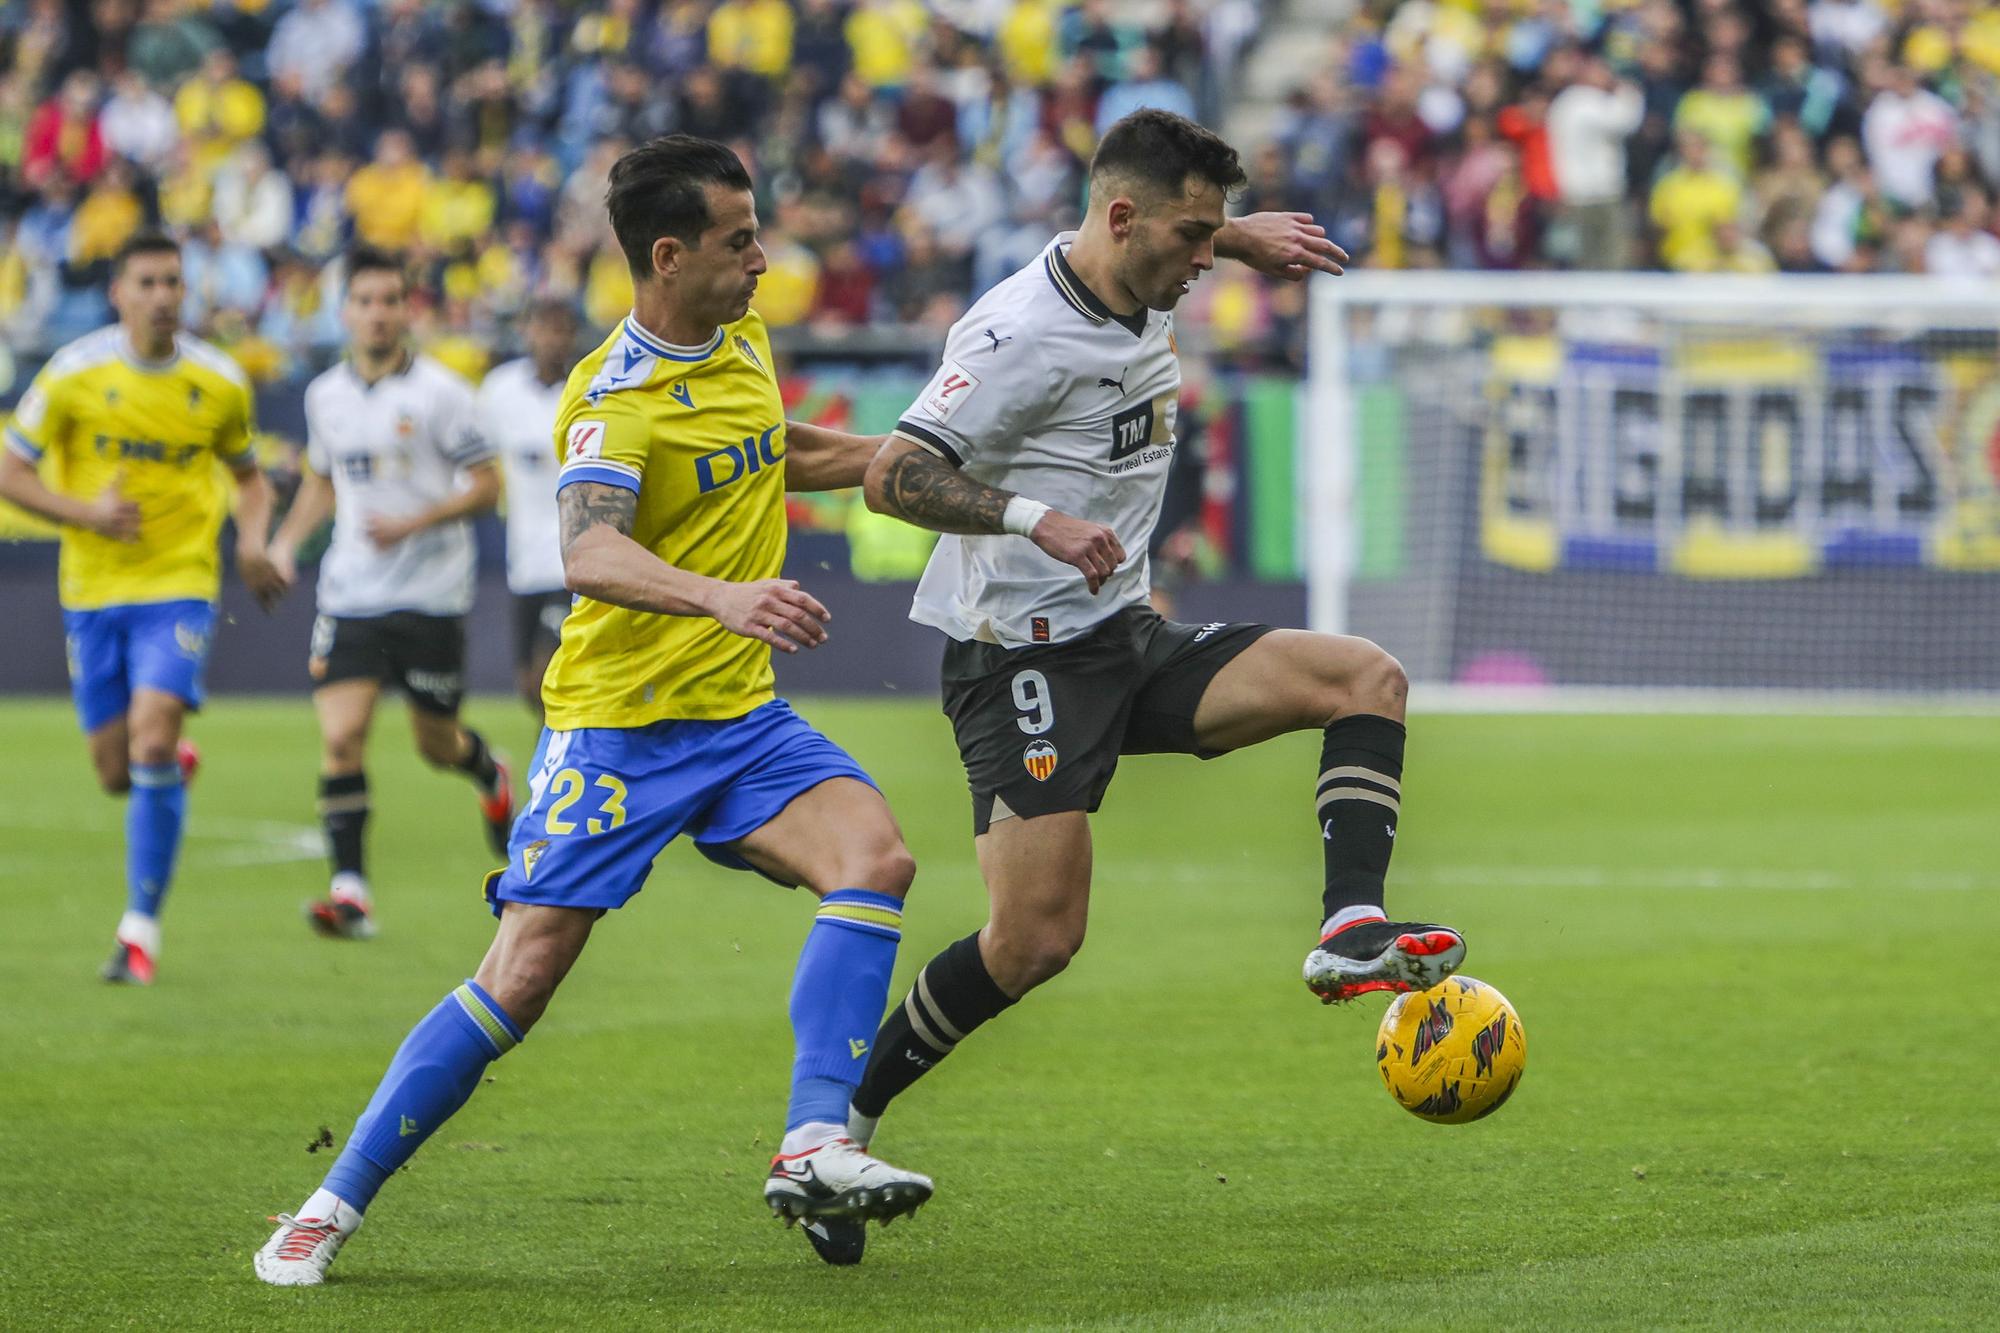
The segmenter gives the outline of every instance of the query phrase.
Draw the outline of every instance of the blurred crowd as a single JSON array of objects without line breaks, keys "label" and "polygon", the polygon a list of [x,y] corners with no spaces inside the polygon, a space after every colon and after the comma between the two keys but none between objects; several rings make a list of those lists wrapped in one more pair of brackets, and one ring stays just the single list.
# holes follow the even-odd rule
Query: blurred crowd
[{"label": "blurred crowd", "polygon": [[685,130],[730,142],[753,168],[771,264],[757,303],[767,321],[835,333],[869,323],[947,326],[975,294],[1030,258],[1080,211],[1081,169],[1103,127],[1128,110],[1154,104],[1212,120],[1257,14],[1256,0],[1058,3],[1054,0],[582,0],[7,0],[0,12],[0,323],[16,344],[55,344],[103,321],[106,260],[134,227],[157,220],[185,239],[189,324],[224,342],[257,373],[278,374],[337,340],[338,255],[355,239],[407,253],[420,276],[422,337],[471,371],[532,294],[574,299],[593,326],[608,327],[629,306],[630,282],[601,205],[608,167],[629,144]]},{"label": "blurred crowd", "polygon": [[2000,243],[1991,232],[1993,191],[2000,182],[2000,7],[1968,0],[1604,0],[1420,0],[1370,6],[1330,47],[1324,73],[1292,97],[1281,132],[1255,158],[1253,199],[1321,210],[1373,267],[1663,269],[1686,272],[1898,272],[1986,278],[2000,273]]},{"label": "blurred crowd", "polygon": [[[1239,0],[67,0],[3,0],[0,14],[0,327],[14,346],[49,346],[103,322],[106,259],[135,227],[156,220],[186,239],[189,320],[262,375],[284,374],[337,341],[338,255],[357,238],[408,253],[421,277],[420,329],[428,345],[474,374],[532,294],[572,298],[597,328],[616,321],[631,289],[600,204],[608,166],[628,144],[677,129],[730,141],[753,168],[771,263],[757,304],[768,321],[830,334],[881,323],[937,329],[1079,215],[1082,167],[1103,128],[1132,108],[1161,105],[1221,126],[1260,23],[1324,6]],[[1992,204],[2000,162],[2000,7],[1941,0],[1412,0],[1363,4],[1330,34],[1260,141],[1243,144],[1250,181],[1239,207],[1308,210],[1368,266],[2000,274]],[[1191,305],[1224,360],[1283,365],[1298,359],[1301,292],[1224,270],[1197,287]]]}]

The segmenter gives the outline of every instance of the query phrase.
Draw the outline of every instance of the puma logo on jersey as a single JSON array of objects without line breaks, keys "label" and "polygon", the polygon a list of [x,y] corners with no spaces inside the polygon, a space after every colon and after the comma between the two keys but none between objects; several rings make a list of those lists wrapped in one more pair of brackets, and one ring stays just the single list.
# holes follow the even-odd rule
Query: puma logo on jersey
[{"label": "puma logo on jersey", "polygon": [[1013,341],[1012,336],[999,336],[992,328],[984,329],[984,335],[992,341],[989,351],[996,352],[1002,344]]},{"label": "puma logo on jersey", "polygon": [[1117,389],[1122,395],[1124,391],[1124,382],[1125,372],[1121,370],[1121,376],[1115,380],[1109,377],[1100,377],[1099,386]]},{"label": "puma logo on jersey", "polygon": [[673,385],[669,392],[672,397],[688,408],[693,408],[691,391],[686,381],[680,381]]}]

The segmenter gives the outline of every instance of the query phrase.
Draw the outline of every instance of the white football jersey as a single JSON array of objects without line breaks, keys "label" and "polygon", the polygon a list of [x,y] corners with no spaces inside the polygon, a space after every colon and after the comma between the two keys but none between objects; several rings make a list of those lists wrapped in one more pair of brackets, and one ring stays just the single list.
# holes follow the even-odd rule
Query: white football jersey
[{"label": "white football jersey", "polygon": [[499,366],[488,374],[477,391],[480,427],[500,460],[505,479],[507,580],[510,590],[520,595],[560,591],[566,582],[560,552],[557,500],[557,464],[554,428],[566,379],[545,385],[538,377],[532,359],[522,358]]},{"label": "white football jersey", "polygon": [[1064,256],[1075,233],[1064,233],[1035,261],[988,291],[950,331],[941,366],[915,403],[902,415],[895,432],[935,452],[977,480],[1114,529],[1128,558],[1093,597],[1079,571],[1048,556],[1023,536],[945,534],[937,544],[915,595],[911,618],[958,638],[1018,647],[1078,638],[1124,607],[1145,601],[1149,592],[1148,544],[1161,504],[1175,443],[1174,430],[1181,381],[1171,313],[1147,310],[1127,319],[1115,315],[1079,281]]},{"label": "white football jersey", "polygon": [[435,615],[464,615],[473,603],[476,550],[470,520],[459,520],[418,532],[386,550],[378,550],[366,533],[372,516],[410,516],[446,499],[465,484],[464,469],[491,460],[492,451],[479,429],[472,388],[461,377],[428,357],[414,354],[403,369],[367,386],[346,359],[314,379],[305,392],[308,465],[333,482],[336,504],[332,542],[321,562],[317,598],[322,615],[366,618],[403,610]]}]

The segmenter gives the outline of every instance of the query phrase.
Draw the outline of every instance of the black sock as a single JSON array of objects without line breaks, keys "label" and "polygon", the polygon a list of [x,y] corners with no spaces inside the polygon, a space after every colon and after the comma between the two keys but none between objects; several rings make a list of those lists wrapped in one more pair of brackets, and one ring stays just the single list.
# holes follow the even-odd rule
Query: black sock
[{"label": "black sock", "polygon": [[363,772],[350,775],[321,776],[319,783],[319,808],[334,872],[363,876],[363,836],[369,813],[368,780]]},{"label": "black sock", "polygon": [[484,793],[492,796],[497,786],[498,770],[490,749],[480,734],[467,727],[463,731],[471,745],[464,757],[453,766],[471,777]]},{"label": "black sock", "polygon": [[1364,905],[1381,906],[1384,900],[1384,881],[1393,850],[1400,805],[1400,786],[1406,734],[1403,724],[1380,715],[1360,714],[1339,718],[1326,728],[1316,796],[1326,870],[1322,922],[1345,908]]},{"label": "black sock", "polygon": [[965,1036],[1015,1003],[992,979],[980,954],[977,932],[949,946],[926,965],[905,1001],[891,1010],[879,1028],[864,1076],[852,1099],[855,1109],[867,1116],[880,1116],[891,1101],[944,1058]]}]

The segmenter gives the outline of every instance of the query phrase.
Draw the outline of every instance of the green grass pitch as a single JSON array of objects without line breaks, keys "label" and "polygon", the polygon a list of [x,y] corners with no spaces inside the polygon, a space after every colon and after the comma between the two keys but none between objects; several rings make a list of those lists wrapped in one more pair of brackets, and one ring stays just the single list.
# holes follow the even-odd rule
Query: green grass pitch
[{"label": "green grass pitch", "polygon": [[[311,821],[314,727],[304,702],[221,699],[194,729],[206,751],[157,987],[117,991],[94,980],[122,901],[120,807],[94,791],[66,704],[44,699],[0,705],[0,1327],[603,1328],[1971,1327],[2000,1311],[2000,1010],[1993,989],[2000,718],[1418,717],[1391,906],[1461,925],[1472,943],[1466,971],[1504,989],[1523,1015],[1531,1055],[1522,1089],[1498,1116],[1466,1127],[1430,1127],[1393,1106],[1371,1064],[1381,1000],[1324,1010],[1297,979],[1316,919],[1320,863],[1308,801],[1317,740],[1299,736],[1212,764],[1152,757],[1127,763],[1100,818],[1092,937],[1070,972],[973,1040],[891,1112],[877,1147],[939,1180],[939,1196],[914,1220],[877,1232],[861,1269],[829,1271],[763,1210],[758,1187],[781,1122],[790,1050],[784,998],[808,902],[674,848],[633,907],[608,919],[543,1025],[384,1193],[324,1289],[276,1292],[253,1281],[248,1256],[329,1164],[307,1150],[323,1125],[341,1140],[401,1034],[476,962],[492,930],[476,888],[486,864],[469,791],[411,757],[398,704],[377,720],[372,856],[384,936],[368,945],[311,938],[298,908],[323,883]],[[963,789],[945,722],[927,702],[807,702],[802,709],[879,775],[921,864],[895,993],[924,958],[984,920]],[[533,739],[517,705],[481,699],[472,714],[522,757]]]}]

